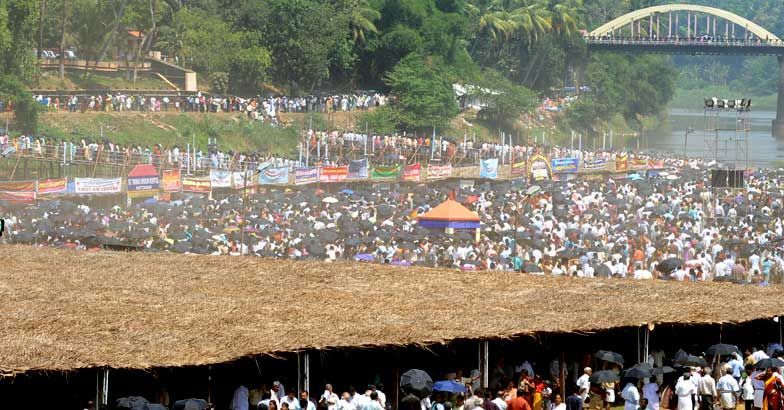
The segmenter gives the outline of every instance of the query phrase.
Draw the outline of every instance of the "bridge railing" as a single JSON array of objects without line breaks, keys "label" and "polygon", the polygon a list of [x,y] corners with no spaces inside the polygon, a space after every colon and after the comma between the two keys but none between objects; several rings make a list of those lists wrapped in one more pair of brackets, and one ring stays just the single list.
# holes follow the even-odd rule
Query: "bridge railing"
[{"label": "bridge railing", "polygon": [[624,45],[662,45],[685,46],[704,46],[751,47],[784,47],[784,41],[778,40],[770,40],[756,39],[752,40],[736,39],[702,38],[630,38],[624,37],[620,38],[616,37],[591,37],[589,36],[584,38],[587,44]]}]

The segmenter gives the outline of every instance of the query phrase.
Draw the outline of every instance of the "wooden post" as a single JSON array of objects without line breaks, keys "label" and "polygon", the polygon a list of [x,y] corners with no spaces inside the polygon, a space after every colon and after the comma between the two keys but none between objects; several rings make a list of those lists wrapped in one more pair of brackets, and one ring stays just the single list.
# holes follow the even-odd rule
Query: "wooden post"
[{"label": "wooden post", "polygon": [[479,341],[479,360],[481,375],[481,388],[486,390],[489,386],[489,341]]},{"label": "wooden post", "polygon": [[565,390],[566,376],[565,354],[562,350],[561,354],[560,363],[559,377],[560,393],[563,401],[566,399],[566,388]]}]

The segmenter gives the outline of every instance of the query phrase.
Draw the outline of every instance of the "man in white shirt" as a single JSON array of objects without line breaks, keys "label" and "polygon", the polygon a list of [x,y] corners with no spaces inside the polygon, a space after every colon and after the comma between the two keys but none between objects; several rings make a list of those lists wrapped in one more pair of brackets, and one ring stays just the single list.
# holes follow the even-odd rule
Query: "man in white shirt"
[{"label": "man in white shirt", "polygon": [[693,410],[693,396],[696,392],[696,389],[692,381],[690,380],[691,376],[689,373],[685,373],[675,386],[675,393],[678,398],[677,410]]},{"label": "man in white shirt", "polygon": [[640,399],[640,395],[638,390],[634,383],[628,382],[624,388],[621,393],[621,396],[624,400],[624,410],[637,410],[639,406]]},{"label": "man in white shirt", "polygon": [[300,394],[300,400],[296,401],[295,407],[289,409],[295,410],[293,409],[300,410],[316,410],[316,406],[313,402],[309,400],[309,396],[307,391],[302,391]]},{"label": "man in white shirt", "polygon": [[348,392],[344,392],[341,397],[338,401],[336,405],[336,410],[359,410],[353,404],[351,401],[351,397]]},{"label": "man in white shirt", "polygon": [[336,410],[338,400],[338,396],[333,392],[333,388],[331,384],[326,384],[325,389],[320,399],[319,404],[326,407],[329,410]]},{"label": "man in white shirt", "polygon": [[507,404],[505,400],[504,399],[504,392],[502,391],[498,391],[495,399],[492,400],[492,404],[493,403],[497,406],[499,410],[506,410],[507,408]]},{"label": "man in white shirt", "polygon": [[588,395],[590,388],[590,377],[592,373],[592,370],[589,366],[584,369],[584,374],[579,377],[576,383],[580,395],[584,403]]},{"label": "man in white shirt", "polygon": [[733,375],[733,369],[727,365],[725,373],[719,380],[716,387],[719,395],[719,402],[722,409],[727,410],[731,410],[736,408],[736,399],[740,391],[740,387]]},{"label": "man in white shirt", "polygon": [[710,368],[704,368],[701,376],[698,382],[698,391],[700,398],[700,409],[705,410],[712,410],[717,396],[716,385],[714,380],[710,374]]}]

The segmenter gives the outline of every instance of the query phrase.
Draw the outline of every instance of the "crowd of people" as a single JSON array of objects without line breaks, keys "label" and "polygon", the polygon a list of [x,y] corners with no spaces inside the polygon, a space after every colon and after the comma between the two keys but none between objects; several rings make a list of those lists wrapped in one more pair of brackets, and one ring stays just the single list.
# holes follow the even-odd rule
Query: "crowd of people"
[{"label": "crowd of people", "polygon": [[246,98],[235,96],[206,95],[200,92],[186,96],[153,96],[145,94],[131,95],[120,92],[111,92],[103,94],[87,95],[49,96],[39,95],[35,96],[35,101],[49,111],[88,112],[121,112],[125,111],[146,112],[198,112],[205,113],[234,112],[245,113],[251,118],[276,117],[278,113],[343,112],[368,109],[386,105],[389,98],[381,93],[371,91],[345,94],[328,94],[294,97],[277,95],[264,97],[260,96]]},{"label": "crowd of people", "polygon": [[[416,185],[400,184],[307,185],[291,190],[262,188],[243,204],[241,195],[235,193],[210,199],[203,195],[182,193],[171,202],[144,203],[128,207],[103,208],[92,205],[89,199],[57,199],[18,209],[3,209],[9,233],[3,241],[94,249],[105,243],[133,244],[147,250],[292,258],[318,258],[329,262],[347,259],[402,265],[442,266],[471,270],[489,269],[584,277],[657,278],[704,281],[719,280],[766,284],[779,279],[784,266],[779,240],[784,231],[784,210],[780,186],[783,172],[763,169],[748,176],[747,191],[710,190],[708,166],[699,160],[667,159],[671,171],[630,178],[625,175],[536,182],[542,189],[529,196],[530,185],[521,181],[477,181],[471,188],[453,180]],[[481,217],[481,237],[462,230],[452,234],[419,226],[416,218],[451,197]],[[565,154],[589,157],[616,155],[612,153],[569,152]]]},{"label": "crowd of people", "polygon": [[[558,358],[541,364],[530,358],[512,362],[501,356],[488,371],[486,387],[482,387],[484,377],[479,369],[460,369],[446,373],[430,392],[413,391],[403,384],[397,409],[404,410],[606,410],[621,404],[625,410],[736,410],[740,405],[746,410],[781,410],[784,403],[784,378],[782,372],[784,353],[780,344],[772,343],[767,346],[749,347],[742,353],[733,345],[714,345],[721,350],[693,355],[680,350],[668,357],[663,350],[651,351],[643,363],[625,367],[622,355],[613,352],[602,351],[563,363],[563,375]],[[279,380],[270,384],[262,383],[243,384],[235,388],[229,410],[307,410],[382,410],[394,408],[382,385],[370,384],[361,391],[348,384],[340,392],[327,383],[319,396],[311,396],[310,392],[287,389]],[[592,365],[600,367],[595,372]]]}]

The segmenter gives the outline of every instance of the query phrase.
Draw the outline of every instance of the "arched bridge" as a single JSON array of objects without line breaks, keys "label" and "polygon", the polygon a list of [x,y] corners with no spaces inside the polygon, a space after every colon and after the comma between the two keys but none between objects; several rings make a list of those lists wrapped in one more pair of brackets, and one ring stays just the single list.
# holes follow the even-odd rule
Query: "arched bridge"
[{"label": "arched bridge", "polygon": [[773,123],[773,134],[784,139],[784,41],[771,32],[749,20],[728,11],[706,6],[686,4],[668,4],[650,7],[631,12],[610,21],[585,35],[585,41],[590,51],[605,51],[629,53],[663,53],[670,54],[777,55],[779,78],[777,116]]}]

